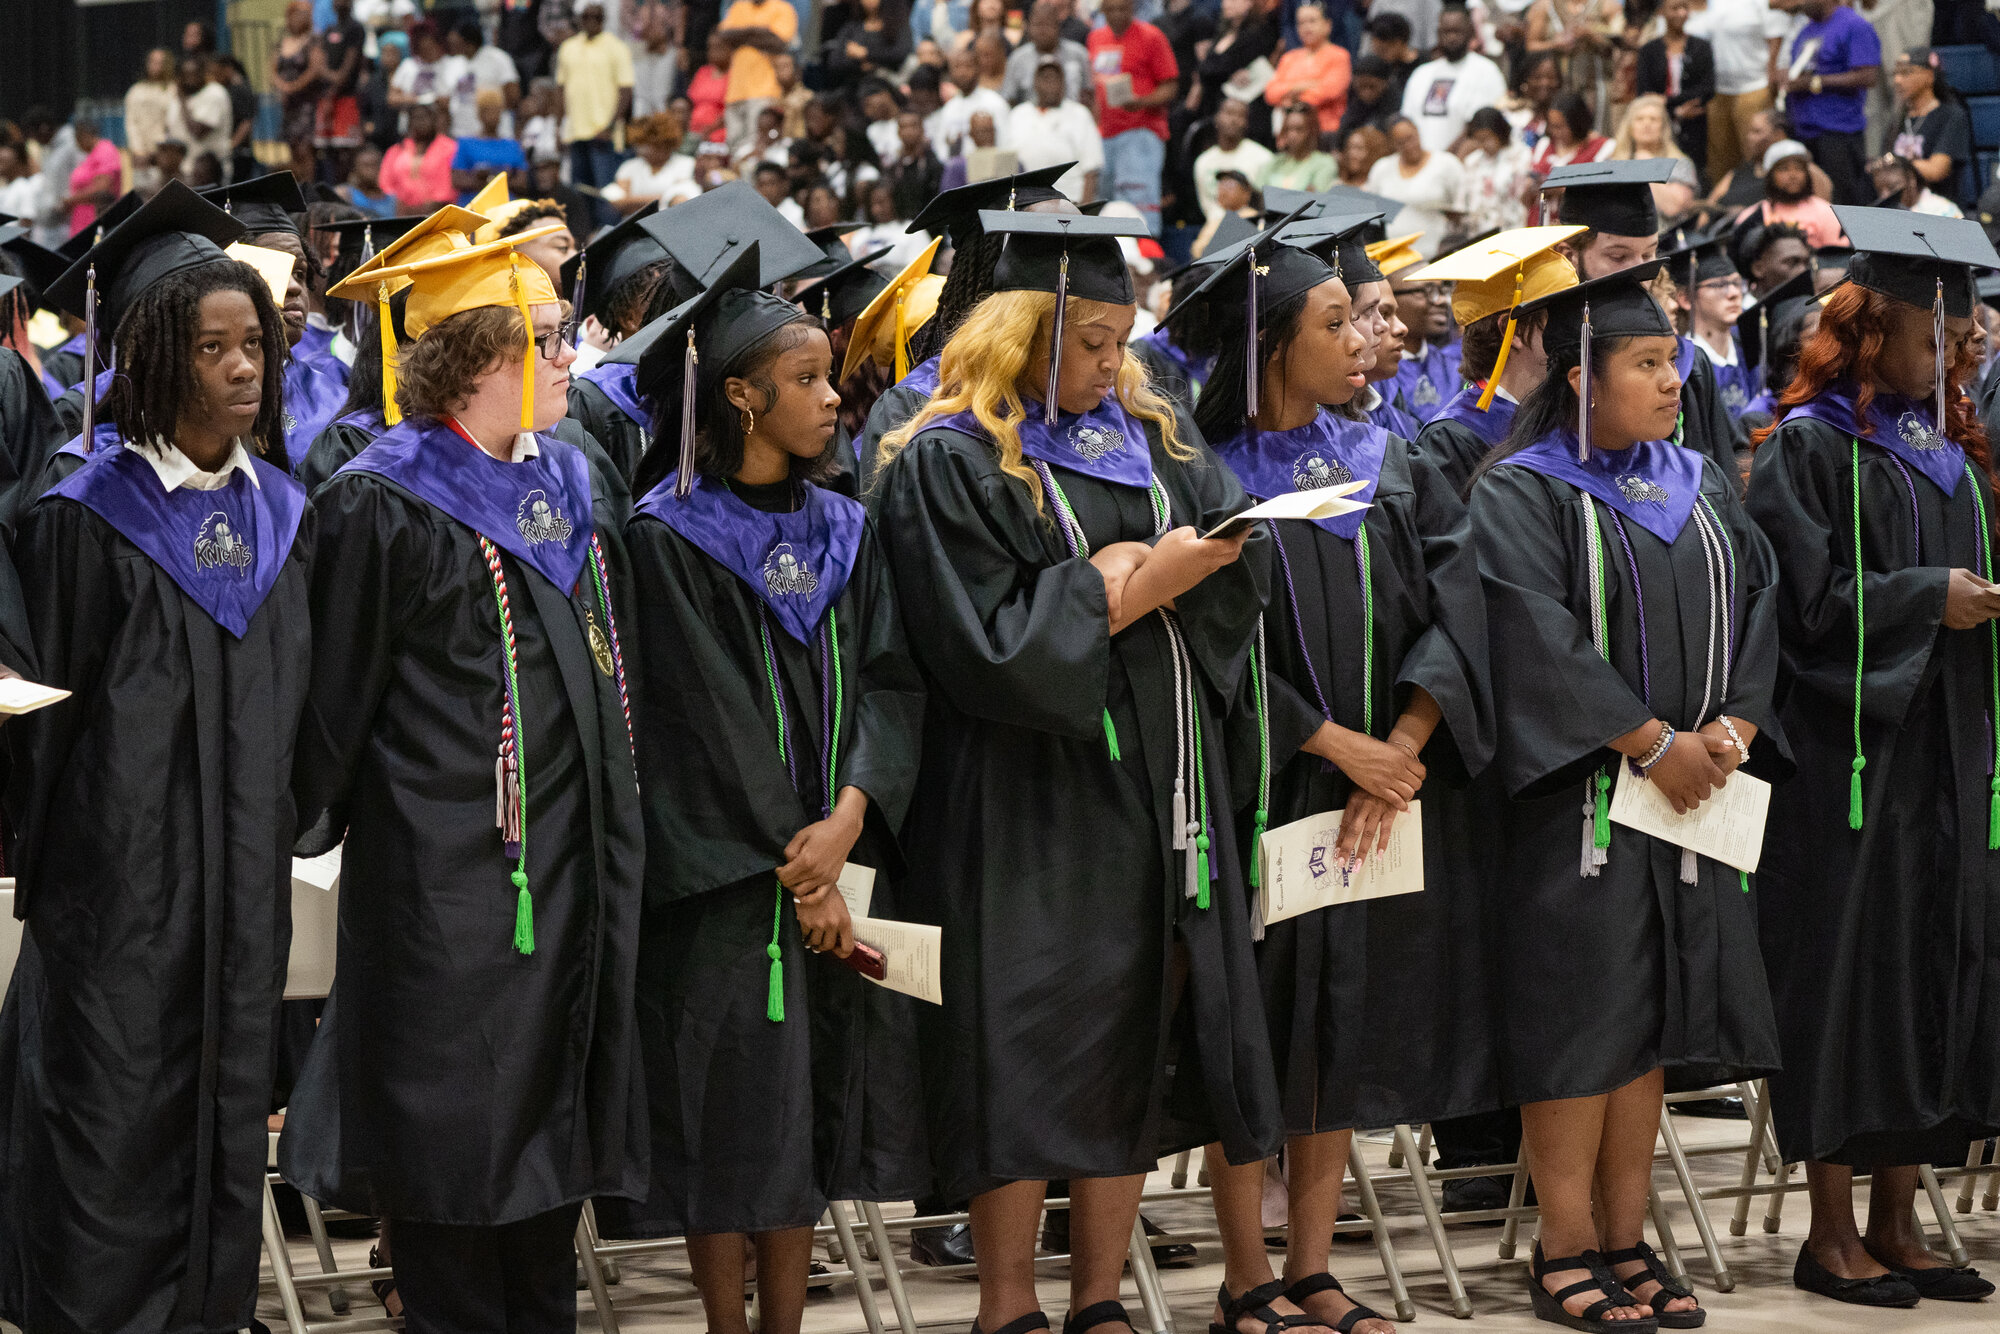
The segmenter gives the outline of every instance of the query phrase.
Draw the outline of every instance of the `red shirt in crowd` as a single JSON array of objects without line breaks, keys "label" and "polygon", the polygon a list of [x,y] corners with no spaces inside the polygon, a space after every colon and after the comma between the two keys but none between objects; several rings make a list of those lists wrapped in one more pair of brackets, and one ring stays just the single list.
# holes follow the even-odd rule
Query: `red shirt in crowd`
[{"label": "red shirt in crowd", "polygon": [[1169,136],[1167,110],[1163,105],[1139,108],[1110,106],[1106,98],[1106,84],[1114,75],[1130,75],[1132,95],[1147,96],[1162,83],[1178,78],[1178,67],[1169,42],[1157,27],[1135,19],[1119,37],[1105,24],[1092,29],[1087,43],[1096,90],[1096,108],[1099,132],[1105,140],[1134,129],[1148,129],[1164,140]]}]

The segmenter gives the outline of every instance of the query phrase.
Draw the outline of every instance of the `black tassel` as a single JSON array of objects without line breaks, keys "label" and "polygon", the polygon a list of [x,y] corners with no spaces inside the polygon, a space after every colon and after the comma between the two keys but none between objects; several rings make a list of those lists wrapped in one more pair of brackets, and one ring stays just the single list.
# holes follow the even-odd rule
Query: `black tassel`
[{"label": "black tassel", "polygon": [[578,267],[576,279],[573,285],[571,321],[572,326],[580,325],[583,318],[587,273],[587,257],[580,254],[578,260]]},{"label": "black tassel", "polygon": [[1581,368],[1578,429],[1579,461],[1587,463],[1590,457],[1590,419],[1592,332],[1589,303],[1585,302],[1581,327]]},{"label": "black tassel", "polygon": [[698,392],[697,373],[698,361],[694,330],[689,328],[683,364],[683,393],[681,409],[681,430],[679,462],[675,490],[676,499],[685,500],[691,495],[694,483],[695,418],[695,405]]},{"label": "black tassel", "polygon": [[93,264],[87,271],[86,281],[83,362],[84,371],[83,394],[82,447],[86,453],[93,452],[96,415],[97,292],[95,268]]},{"label": "black tassel", "polygon": [[1044,409],[1044,422],[1052,426],[1057,421],[1060,368],[1066,319],[1069,258],[1066,248],[1060,256],[1047,386]]},{"label": "black tassel", "polygon": [[1257,280],[1259,271],[1253,246],[1249,253],[1245,303],[1245,404],[1246,418],[1255,419],[1259,413],[1260,369],[1257,356],[1258,340],[1258,313]]},{"label": "black tassel", "polygon": [[1933,310],[1933,326],[1935,369],[1935,381],[1934,388],[1937,431],[1941,437],[1946,436],[1946,367],[1944,334],[1945,328],[1944,294],[1942,279],[1937,278]]}]

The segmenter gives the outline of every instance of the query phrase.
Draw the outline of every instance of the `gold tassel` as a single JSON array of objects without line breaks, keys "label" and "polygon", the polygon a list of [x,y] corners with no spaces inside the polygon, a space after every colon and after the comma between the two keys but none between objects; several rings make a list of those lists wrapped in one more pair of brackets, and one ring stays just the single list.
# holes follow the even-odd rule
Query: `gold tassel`
[{"label": "gold tassel", "polygon": [[533,430],[534,398],[534,379],[536,366],[537,348],[524,287],[519,278],[520,257],[518,252],[510,252],[511,283],[517,309],[522,319],[528,343],[523,370],[520,430],[525,433]]},{"label": "gold tassel", "polygon": [[1489,410],[1493,401],[1510,354],[1511,343],[1516,331],[1519,307],[1523,295],[1525,279],[1525,260],[1517,268],[1515,287],[1502,342],[1486,386],[1477,401],[1478,411],[1485,412]]},{"label": "gold tassel", "polygon": [[378,287],[378,310],[382,356],[382,384],[384,400],[384,422],[392,427],[401,421],[401,413],[396,401],[397,389],[396,363],[397,349],[387,283]]},{"label": "gold tassel", "polygon": [[905,304],[905,293],[899,289],[895,303],[894,362],[894,371],[898,383],[909,373]]}]

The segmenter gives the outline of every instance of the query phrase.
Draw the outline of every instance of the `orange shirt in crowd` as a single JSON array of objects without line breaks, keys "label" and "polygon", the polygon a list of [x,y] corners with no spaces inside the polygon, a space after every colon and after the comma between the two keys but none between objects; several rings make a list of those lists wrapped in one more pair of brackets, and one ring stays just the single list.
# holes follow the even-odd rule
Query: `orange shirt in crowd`
[{"label": "orange shirt in crowd", "polygon": [[1303,47],[1284,52],[1265,90],[1265,98],[1272,107],[1282,107],[1295,102],[1302,102],[1315,108],[1322,134],[1337,130],[1344,114],[1351,77],[1351,60],[1347,50],[1328,40],[1315,52]]}]

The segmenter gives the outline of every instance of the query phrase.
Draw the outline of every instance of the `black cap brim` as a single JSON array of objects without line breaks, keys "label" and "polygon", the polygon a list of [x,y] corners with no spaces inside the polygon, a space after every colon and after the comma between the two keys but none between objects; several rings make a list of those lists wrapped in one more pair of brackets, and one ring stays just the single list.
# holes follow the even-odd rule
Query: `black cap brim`
[{"label": "black cap brim", "polygon": [[1135,299],[1130,273],[1119,239],[1150,236],[1146,223],[1138,219],[1067,214],[985,210],[980,215],[980,225],[987,235],[1005,235],[1006,243],[995,266],[992,291],[1024,290],[1057,293],[1116,305],[1131,304]]},{"label": "black cap brim", "polygon": [[823,278],[800,289],[794,296],[794,301],[807,313],[822,318],[830,329],[839,327],[858,317],[878,295],[888,287],[889,280],[869,267],[876,261],[892,253],[893,247],[881,247],[866,255],[852,259]]},{"label": "black cap brim", "polygon": [[1068,162],[1057,165],[974,183],[941,192],[924,205],[906,229],[908,234],[949,231],[954,246],[980,234],[982,211],[1018,209],[1037,202],[1066,197],[1054,188],[1056,181],[1077,163]]},{"label": "black cap brim", "polygon": [[644,229],[644,222],[658,213],[658,202],[652,201],[611,228],[567,260],[560,269],[559,297],[572,299],[579,270],[587,274],[580,318],[587,316],[606,320],[605,301],[622,281],[644,268],[669,256],[656,237]]},{"label": "black cap brim", "polygon": [[303,233],[296,216],[305,213],[306,203],[295,177],[288,171],[277,171],[242,182],[201,191],[202,196],[244,225],[249,236],[289,231],[303,239]]},{"label": "black cap brim", "polygon": [[223,248],[248,234],[245,225],[177,181],[172,181],[87,251],[48,288],[45,300],[82,319],[90,271],[96,270],[102,331],[115,331],[125,311],[145,290],[175,274],[226,259]]},{"label": "black cap brim", "polygon": [[757,245],[761,259],[760,286],[767,287],[792,278],[824,258],[823,251],[781,215],[748,182],[734,181],[644,219],[641,225],[690,276],[707,287],[732,268],[736,257],[751,244]]}]

